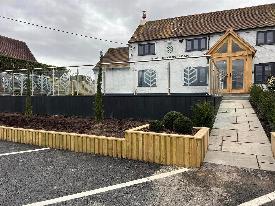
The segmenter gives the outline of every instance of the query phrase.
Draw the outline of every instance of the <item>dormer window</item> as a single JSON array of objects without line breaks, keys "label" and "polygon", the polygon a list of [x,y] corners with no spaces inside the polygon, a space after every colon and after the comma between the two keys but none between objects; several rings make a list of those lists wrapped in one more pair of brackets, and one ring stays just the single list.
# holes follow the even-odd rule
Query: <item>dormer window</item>
[{"label": "dormer window", "polygon": [[270,30],[266,31],[258,31],[257,34],[257,45],[275,44],[275,30]]},{"label": "dormer window", "polygon": [[155,43],[148,43],[146,44],[139,44],[138,47],[138,56],[153,55],[155,55]]},{"label": "dormer window", "polygon": [[205,37],[201,37],[203,38],[186,39],[186,50],[187,52],[192,51],[199,51],[206,50],[207,48],[207,38]]}]

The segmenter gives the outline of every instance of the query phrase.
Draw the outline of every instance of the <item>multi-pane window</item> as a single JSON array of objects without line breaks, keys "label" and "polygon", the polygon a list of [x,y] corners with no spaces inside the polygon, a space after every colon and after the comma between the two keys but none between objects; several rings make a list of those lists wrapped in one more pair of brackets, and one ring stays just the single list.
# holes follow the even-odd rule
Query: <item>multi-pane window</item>
[{"label": "multi-pane window", "polygon": [[269,30],[267,31],[258,31],[257,34],[257,45],[271,44],[275,44],[275,30]]},{"label": "multi-pane window", "polygon": [[145,70],[139,70],[138,73],[138,87],[156,87],[156,83],[157,77],[156,71],[151,69],[147,69]]},{"label": "multi-pane window", "polygon": [[275,63],[266,63],[264,64],[259,64],[255,65],[254,74],[254,82],[260,84],[265,84],[269,77],[274,76],[275,76]]},{"label": "multi-pane window", "polygon": [[183,69],[182,78],[184,87],[185,86],[207,86],[208,84],[207,80],[208,72],[208,67],[187,67]]},{"label": "multi-pane window", "polygon": [[149,43],[145,44],[139,44],[138,47],[138,55],[140,56],[151,55],[155,55],[155,43]]},{"label": "multi-pane window", "polygon": [[186,42],[186,51],[197,51],[206,50],[207,48],[207,41],[206,37],[204,37],[202,38],[187,39]]}]

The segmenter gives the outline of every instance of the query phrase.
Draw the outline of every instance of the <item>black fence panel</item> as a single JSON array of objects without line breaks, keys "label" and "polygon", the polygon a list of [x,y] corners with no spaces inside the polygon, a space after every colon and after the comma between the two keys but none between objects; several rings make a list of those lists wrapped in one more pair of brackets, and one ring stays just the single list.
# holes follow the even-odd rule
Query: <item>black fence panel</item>
[{"label": "black fence panel", "polygon": [[[159,119],[165,114],[170,111],[179,111],[190,117],[191,115],[193,105],[202,101],[206,101],[212,104],[217,109],[221,101],[221,97],[206,95],[188,95],[184,94],[172,95],[161,95],[156,94],[152,95],[109,95],[103,96],[104,110],[104,116],[107,118],[114,118],[121,119],[125,118],[144,119]],[[78,116],[87,117],[94,117],[94,96],[33,96],[32,99],[33,114],[50,115]],[[19,96],[0,96],[0,112],[24,112],[25,97]]]}]

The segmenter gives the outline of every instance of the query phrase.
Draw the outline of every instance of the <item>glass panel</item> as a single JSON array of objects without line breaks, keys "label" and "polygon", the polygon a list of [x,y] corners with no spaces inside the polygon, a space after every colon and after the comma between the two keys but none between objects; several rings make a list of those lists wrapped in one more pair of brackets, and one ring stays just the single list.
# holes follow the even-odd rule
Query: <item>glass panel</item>
[{"label": "glass panel", "polygon": [[267,81],[270,76],[271,78],[271,65],[266,65],[265,68],[265,83]]},{"label": "glass panel", "polygon": [[145,44],[144,47],[145,47],[144,50],[144,55],[148,55],[150,50],[150,45],[149,44]]},{"label": "glass panel", "polygon": [[263,70],[263,66],[259,65],[256,65],[255,70],[255,83],[262,83],[263,79],[262,78]]},{"label": "glass panel", "polygon": [[207,85],[207,81],[208,69],[207,67],[199,67],[197,71],[198,71],[198,84],[201,85]]},{"label": "glass panel", "polygon": [[187,51],[191,51],[192,49],[192,40],[186,40],[186,49]]},{"label": "glass panel", "polygon": [[138,46],[138,55],[140,56],[144,55],[144,45],[140,44]]},{"label": "glass panel", "polygon": [[152,43],[150,45],[150,54],[153,55],[155,54],[155,45],[156,44]]},{"label": "glass panel", "polygon": [[236,60],[232,60],[232,89],[241,89],[243,88],[243,84],[244,68],[244,60],[240,59]]},{"label": "glass panel", "polygon": [[274,32],[272,31],[268,31],[267,34],[267,44],[273,43],[274,41]]},{"label": "glass panel", "polygon": [[227,42],[223,44],[217,51],[217,53],[227,53]]},{"label": "glass panel", "polygon": [[139,87],[143,87],[143,80],[144,74],[144,70],[140,70],[139,72],[138,70],[138,85]]},{"label": "glass panel", "polygon": [[263,32],[258,32],[257,35],[257,44],[264,44],[265,42],[265,33]]},{"label": "glass panel", "polygon": [[199,49],[199,39],[194,39],[194,48],[192,49],[197,50]]},{"label": "glass panel", "polygon": [[206,49],[206,38],[202,38],[200,44],[201,44],[201,48],[199,49],[203,50]]},{"label": "glass panel", "polygon": [[233,54],[235,52],[241,51],[244,51],[237,43],[233,41],[232,44],[232,50]]},{"label": "glass panel", "polygon": [[221,75],[222,83],[222,87],[223,89],[227,89],[227,61],[225,60],[221,60],[223,61],[218,61],[216,62],[216,66],[217,66],[219,71]]}]

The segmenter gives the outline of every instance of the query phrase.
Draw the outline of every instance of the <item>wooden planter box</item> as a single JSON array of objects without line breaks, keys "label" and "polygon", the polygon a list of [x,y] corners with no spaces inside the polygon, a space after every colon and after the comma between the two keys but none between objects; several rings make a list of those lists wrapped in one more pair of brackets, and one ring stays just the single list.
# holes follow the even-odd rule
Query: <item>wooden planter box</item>
[{"label": "wooden planter box", "polygon": [[271,143],[273,156],[275,159],[275,132],[271,133]]},{"label": "wooden planter box", "polygon": [[174,165],[186,167],[200,167],[202,163],[208,148],[209,128],[199,128],[199,130],[194,136],[188,135],[180,135],[139,131],[140,129],[150,126],[148,125],[143,126],[125,131],[125,138],[120,138],[110,137],[91,135],[71,133],[49,131],[28,129],[0,126],[0,140],[10,141],[20,143],[36,145],[43,147],[48,147],[58,149],[68,150],[76,152],[90,153],[95,154],[114,157],[131,159],[168,165]]},{"label": "wooden planter box", "polygon": [[150,127],[149,125],[146,125],[132,129],[127,130],[125,136],[127,148],[127,158],[132,159],[140,160],[157,163],[168,165],[174,165],[186,167],[200,167],[203,162],[206,153],[208,149],[209,133],[209,128],[201,127],[203,128],[196,128],[200,130],[193,136],[191,135],[184,135],[172,134],[138,131],[144,128]]}]

